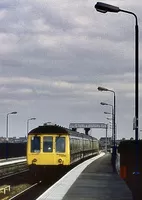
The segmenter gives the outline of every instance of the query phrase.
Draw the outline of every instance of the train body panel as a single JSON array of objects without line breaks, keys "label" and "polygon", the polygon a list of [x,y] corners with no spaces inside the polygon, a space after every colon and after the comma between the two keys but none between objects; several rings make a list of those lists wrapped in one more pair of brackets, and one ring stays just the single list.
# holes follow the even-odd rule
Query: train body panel
[{"label": "train body panel", "polygon": [[70,163],[70,156],[69,141],[69,137],[66,135],[59,136],[59,135],[46,134],[40,135],[33,135],[35,134],[28,136],[27,155],[27,161],[28,165],[34,164],[37,165],[59,165],[61,164],[65,165],[69,165]]}]

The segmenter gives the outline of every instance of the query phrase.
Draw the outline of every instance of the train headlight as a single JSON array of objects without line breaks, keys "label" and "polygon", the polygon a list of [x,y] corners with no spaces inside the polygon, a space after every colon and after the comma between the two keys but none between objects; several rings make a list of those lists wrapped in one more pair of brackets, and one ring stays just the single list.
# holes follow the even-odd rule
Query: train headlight
[{"label": "train headlight", "polygon": [[63,160],[60,158],[59,160],[58,158],[58,163],[61,164],[63,164]]}]

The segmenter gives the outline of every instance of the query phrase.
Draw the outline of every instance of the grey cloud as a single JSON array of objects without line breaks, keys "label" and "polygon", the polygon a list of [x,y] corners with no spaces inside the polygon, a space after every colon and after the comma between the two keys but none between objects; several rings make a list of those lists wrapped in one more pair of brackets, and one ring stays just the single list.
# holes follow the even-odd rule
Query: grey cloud
[{"label": "grey cloud", "polygon": [[[12,110],[17,110],[19,114],[18,121],[21,126],[15,125],[11,132],[13,131],[13,135],[24,134],[24,123],[29,116],[34,116],[38,118],[34,123],[35,126],[46,121],[52,121],[67,126],[71,121],[86,122],[98,122],[107,120],[103,114],[105,108],[100,106],[100,101],[107,101],[113,103],[112,95],[98,92],[97,87],[99,85],[112,88],[116,91],[117,97],[117,111],[118,133],[120,137],[129,137],[133,134],[132,125],[132,119],[134,115],[134,107],[133,88],[131,88],[134,82],[134,22],[132,18],[123,14],[115,15],[108,14],[104,15],[97,13],[94,8],[95,1],[69,1],[65,0],[51,1],[46,1],[33,0],[25,1],[7,0],[0,3],[0,25],[1,23],[0,36],[1,51],[0,60],[0,90],[1,94],[0,105],[1,110],[4,114]],[[129,2],[129,8],[137,12],[139,16],[139,20],[141,23],[141,13],[140,8],[141,2],[126,1],[109,1],[126,9],[128,2]],[[15,117],[12,124],[18,124]],[[5,131],[1,122],[2,132]]]}]

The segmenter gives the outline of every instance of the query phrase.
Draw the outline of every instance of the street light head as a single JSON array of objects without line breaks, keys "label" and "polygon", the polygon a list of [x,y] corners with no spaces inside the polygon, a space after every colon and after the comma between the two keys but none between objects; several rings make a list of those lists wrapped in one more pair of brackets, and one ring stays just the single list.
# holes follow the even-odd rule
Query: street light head
[{"label": "street light head", "polygon": [[104,105],[109,105],[106,103],[102,102],[99,104]]},{"label": "street light head", "polygon": [[98,90],[101,91],[108,91],[108,89],[103,87],[98,87]]},{"label": "street light head", "polygon": [[34,118],[30,118],[30,120],[36,120],[36,118],[32,117]]},{"label": "street light head", "polygon": [[108,120],[112,120],[112,118],[105,118]]},{"label": "street light head", "polygon": [[108,12],[116,12],[116,13],[120,11],[119,7],[118,7],[108,4],[100,2],[96,2],[98,3],[95,5],[96,10],[99,12],[105,13]]},{"label": "street light head", "polygon": [[112,114],[109,112],[104,112],[104,114]]},{"label": "street light head", "polygon": [[12,112],[9,114],[17,114],[17,112]]}]

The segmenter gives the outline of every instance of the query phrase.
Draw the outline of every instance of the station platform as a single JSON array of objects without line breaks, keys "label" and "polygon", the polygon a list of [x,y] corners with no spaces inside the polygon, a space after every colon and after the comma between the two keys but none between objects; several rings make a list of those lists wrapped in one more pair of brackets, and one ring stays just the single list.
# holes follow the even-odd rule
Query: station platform
[{"label": "station platform", "polygon": [[0,167],[4,166],[18,163],[22,162],[26,162],[26,158],[24,157],[19,157],[15,158],[3,159],[0,160]]},{"label": "station platform", "polygon": [[110,154],[106,154],[106,155],[100,158],[91,164],[84,170],[76,181],[72,186],[64,197],[63,200],[132,200],[132,195],[130,191],[123,180],[121,179],[117,173],[114,173],[111,164],[111,156]]},{"label": "station platform", "polygon": [[120,177],[117,173],[114,173],[111,164],[111,154],[105,154],[105,156],[102,152],[101,155],[99,155],[86,161],[82,164],[76,167],[78,169],[73,169],[44,193],[36,200],[46,200],[44,199],[53,200],[132,200],[132,194],[126,184]]}]

